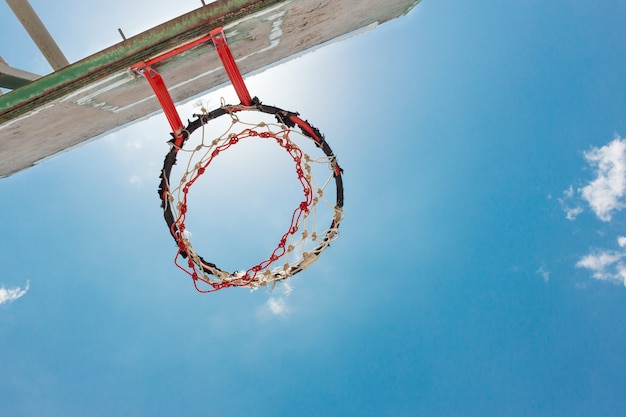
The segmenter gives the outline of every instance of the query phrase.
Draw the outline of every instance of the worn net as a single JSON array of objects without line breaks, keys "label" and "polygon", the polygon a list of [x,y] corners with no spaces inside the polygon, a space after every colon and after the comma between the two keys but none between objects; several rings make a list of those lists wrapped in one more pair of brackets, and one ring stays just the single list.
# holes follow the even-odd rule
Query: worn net
[{"label": "worn net", "polygon": [[[252,106],[224,105],[211,112],[204,111],[187,126],[182,144],[170,140],[171,148],[164,162],[159,190],[165,219],[177,245],[175,264],[193,278],[194,284],[199,291],[208,292],[234,286],[256,288],[269,285],[291,277],[311,265],[338,235],[338,228],[343,216],[343,195],[342,172],[331,149],[321,133],[295,113],[262,104],[256,99]],[[210,260],[210,254],[200,255],[194,248],[187,223],[188,214],[194,209],[192,191],[195,184],[211,174],[211,169],[217,158],[225,152],[240,143],[257,140],[270,142],[276,145],[276,152],[285,151],[292,161],[299,186],[301,198],[282,231],[277,231],[275,248],[260,260],[253,260],[247,268],[230,272]],[[218,245],[222,236],[211,236]],[[217,126],[218,132],[209,128],[213,125]],[[178,160],[179,167],[173,169]],[[180,176],[175,179],[173,172]]]}]

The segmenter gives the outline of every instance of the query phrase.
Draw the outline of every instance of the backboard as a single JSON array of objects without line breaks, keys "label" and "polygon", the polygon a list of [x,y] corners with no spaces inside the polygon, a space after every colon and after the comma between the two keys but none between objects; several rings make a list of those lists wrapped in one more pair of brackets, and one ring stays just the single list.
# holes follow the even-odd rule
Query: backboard
[{"label": "backboard", "polygon": [[[371,28],[409,12],[421,0],[219,0],[176,18],[0,96],[0,177],[5,177],[27,168],[42,160],[96,137],[160,111],[161,107],[145,79],[130,70],[131,66],[204,36],[216,27],[222,26],[240,71],[245,76],[261,71],[324,45]],[[154,66],[164,79],[175,102],[180,103],[226,84],[228,79],[212,44],[208,42],[171,57]]]}]

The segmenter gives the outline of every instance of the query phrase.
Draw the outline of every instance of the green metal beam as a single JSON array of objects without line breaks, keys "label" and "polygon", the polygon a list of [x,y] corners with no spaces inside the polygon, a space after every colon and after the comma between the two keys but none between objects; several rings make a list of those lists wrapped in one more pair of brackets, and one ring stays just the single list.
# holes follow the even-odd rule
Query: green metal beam
[{"label": "green metal beam", "polygon": [[218,0],[124,41],[32,82],[0,96],[0,124],[8,121],[79,89],[100,80],[113,73],[123,71],[132,65],[206,34],[212,29],[226,25],[250,14],[280,3],[287,0]]}]

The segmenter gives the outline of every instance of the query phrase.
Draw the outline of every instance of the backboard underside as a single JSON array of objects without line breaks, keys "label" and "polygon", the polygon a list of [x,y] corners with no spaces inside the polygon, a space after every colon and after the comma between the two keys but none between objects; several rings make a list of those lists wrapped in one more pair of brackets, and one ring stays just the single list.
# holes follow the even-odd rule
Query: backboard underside
[{"label": "backboard underside", "polygon": [[[131,65],[144,61],[205,35],[214,28],[223,26],[226,38],[242,74],[249,75],[285,61],[323,44],[403,15],[412,9],[420,0],[221,0],[202,7],[122,42],[8,93],[0,96],[0,177],[5,177],[31,166],[37,162],[112,130],[160,111],[159,104],[146,80],[129,69]],[[152,66],[163,76],[174,102],[179,103],[226,84],[228,79],[212,44],[204,43]]]}]

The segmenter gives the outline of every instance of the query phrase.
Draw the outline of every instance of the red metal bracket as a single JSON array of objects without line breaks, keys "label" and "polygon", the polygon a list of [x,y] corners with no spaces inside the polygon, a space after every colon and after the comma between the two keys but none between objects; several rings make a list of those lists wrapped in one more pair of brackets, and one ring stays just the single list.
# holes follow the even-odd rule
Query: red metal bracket
[{"label": "red metal bracket", "polygon": [[210,34],[204,36],[166,52],[151,59],[143,62],[144,66],[150,66],[156,63],[158,63],[171,57],[179,54],[199,45],[210,42],[212,39]]},{"label": "red metal bracket", "polygon": [[137,73],[143,75],[149,83],[155,94],[163,110],[172,129],[175,140],[175,145],[181,147],[184,139],[183,134],[184,127],[170,94],[162,78],[158,72],[152,68],[152,65],[195,46],[209,41],[209,39],[214,43],[219,57],[236,92],[242,104],[246,106],[252,106],[252,100],[247,88],[230,50],[226,42],[222,27],[218,27],[205,36],[197,39],[189,43],[146,61],[134,65],[130,68]]},{"label": "red metal bracket", "polygon": [[153,90],[161,106],[172,129],[175,139],[175,145],[179,147],[183,146],[183,133],[184,127],[180,117],[176,109],[175,105],[163,80],[159,73],[150,66],[149,66],[144,63],[133,66],[133,70],[141,74],[146,78]]},{"label": "red metal bracket", "polygon": [[228,76],[242,104],[249,107],[252,103],[252,100],[247,88],[230,50],[226,42],[222,27],[218,27],[209,33]]}]

